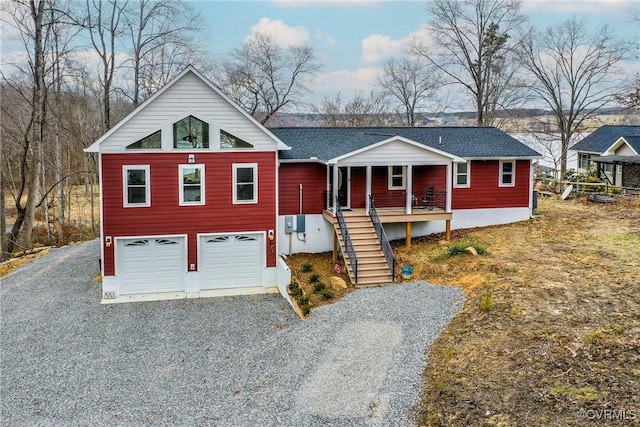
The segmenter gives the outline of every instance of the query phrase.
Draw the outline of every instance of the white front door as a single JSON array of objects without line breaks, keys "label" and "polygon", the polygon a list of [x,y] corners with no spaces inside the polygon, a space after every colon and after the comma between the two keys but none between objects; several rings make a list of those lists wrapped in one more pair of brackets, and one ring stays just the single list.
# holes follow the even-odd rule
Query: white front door
[{"label": "white front door", "polygon": [[186,254],[184,237],[156,237],[149,238],[118,239],[116,249],[116,274],[118,278],[120,295],[165,292],[185,292],[186,262],[185,258]]},{"label": "white front door", "polygon": [[264,256],[265,247],[263,234],[246,233],[248,234],[217,235],[205,236],[200,236],[199,255],[200,289],[202,290],[263,286],[263,272],[265,263]]}]

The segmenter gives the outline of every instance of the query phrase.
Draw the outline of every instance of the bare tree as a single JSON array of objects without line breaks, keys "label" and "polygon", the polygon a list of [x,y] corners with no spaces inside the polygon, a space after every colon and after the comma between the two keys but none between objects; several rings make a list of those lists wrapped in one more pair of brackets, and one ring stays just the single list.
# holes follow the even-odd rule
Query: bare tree
[{"label": "bare tree", "polygon": [[[171,70],[182,69],[191,62],[191,55],[182,55],[194,50],[193,46],[197,46],[197,36],[201,30],[202,23],[200,17],[189,3],[179,0],[140,0],[130,4],[125,17],[127,35],[130,39],[132,56],[130,60],[124,65],[132,68],[133,74],[133,86],[130,98],[136,107],[143,97],[154,91],[158,79],[162,80],[166,76],[167,64]],[[180,56],[173,55],[170,59],[165,56],[166,52],[181,52]],[[171,78],[175,73],[170,73],[167,78]],[[168,58],[171,62],[165,63]],[[156,74],[159,70],[161,75]]]},{"label": "bare tree", "polygon": [[382,92],[371,91],[367,94],[357,91],[354,95],[352,99],[345,103],[342,100],[339,92],[334,99],[324,97],[320,104],[313,107],[315,113],[323,115],[324,121],[324,125],[328,127],[374,127],[389,126],[389,118],[390,104],[388,99]]},{"label": "bare tree", "polygon": [[417,120],[417,112],[418,108],[427,106],[427,100],[434,97],[442,82],[437,68],[419,58],[406,56],[398,60],[393,58],[386,62],[378,79],[378,85],[383,93],[395,100],[397,111],[404,125],[414,127]]},{"label": "bare tree", "polygon": [[124,23],[125,11],[129,0],[86,0],[85,16],[78,20],[86,28],[93,48],[98,55],[101,62],[101,69],[98,77],[100,85],[103,111],[102,125],[104,133],[111,127],[111,101],[113,80],[117,66],[116,61],[116,51],[118,43],[124,32]]},{"label": "bare tree", "polygon": [[640,73],[637,73],[633,82],[627,85],[623,88],[623,92],[615,96],[616,101],[622,105],[625,108],[629,110],[640,110]]},{"label": "bare tree", "polygon": [[585,28],[585,21],[574,17],[543,32],[532,29],[522,38],[519,54],[522,67],[530,73],[530,90],[551,109],[560,134],[561,142],[561,175],[565,174],[567,167],[567,153],[573,135],[578,132],[584,121],[590,119],[602,107],[612,102],[620,86],[620,79],[615,75],[616,67],[624,57],[629,47],[614,38],[611,30],[606,24],[595,31]]},{"label": "bare tree", "polygon": [[320,67],[315,57],[315,50],[308,45],[283,48],[269,35],[262,33],[257,33],[232,52],[232,59],[222,65],[214,79],[220,88],[234,101],[259,120],[262,124],[266,124],[272,116],[286,107],[301,102],[301,98],[308,90],[306,85],[311,77],[315,75]]},{"label": "bare tree", "polygon": [[511,81],[514,74],[511,64],[512,50],[511,34],[525,22],[526,18],[520,14],[520,0],[432,0],[427,7],[432,19],[426,28],[432,39],[433,45],[426,40],[415,39],[410,42],[412,52],[424,58],[431,64],[443,72],[451,83],[461,86],[473,98],[476,108],[478,126],[492,125],[498,111],[513,107],[510,103],[521,98],[509,95],[508,91],[512,88]]}]

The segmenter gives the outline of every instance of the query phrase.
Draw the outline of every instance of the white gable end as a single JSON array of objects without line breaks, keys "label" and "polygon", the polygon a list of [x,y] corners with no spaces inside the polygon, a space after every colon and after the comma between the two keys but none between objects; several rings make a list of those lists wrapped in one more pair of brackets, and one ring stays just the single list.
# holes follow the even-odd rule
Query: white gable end
[{"label": "white gable end", "polygon": [[162,130],[163,150],[172,150],[173,123],[191,115],[210,124],[210,149],[217,149],[220,129],[248,142],[257,150],[278,150],[278,141],[266,129],[249,118],[194,73],[187,72],[149,102],[143,105],[130,116],[126,118],[99,142],[101,152],[123,152],[128,145],[157,131]]},{"label": "white gable end", "polygon": [[340,164],[357,166],[376,165],[419,164],[447,165],[452,161],[462,161],[462,159],[443,153],[415,143],[406,141],[403,139],[393,139],[376,145],[371,148],[343,156],[337,160]]}]

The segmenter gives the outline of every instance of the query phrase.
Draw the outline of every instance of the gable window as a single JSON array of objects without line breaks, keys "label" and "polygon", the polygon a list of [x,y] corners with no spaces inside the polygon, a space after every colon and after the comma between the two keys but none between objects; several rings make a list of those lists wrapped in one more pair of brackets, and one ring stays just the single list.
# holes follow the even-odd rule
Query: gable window
[{"label": "gable window", "polygon": [[461,188],[466,188],[470,187],[470,162],[463,163],[456,163],[455,168],[454,187]]},{"label": "gable window", "polygon": [[173,124],[173,136],[174,140],[173,147],[176,148],[192,149],[197,148],[209,148],[209,124],[193,116],[189,116]]},{"label": "gable window", "polygon": [[204,196],[204,185],[205,181],[204,176],[205,170],[204,165],[192,164],[188,165],[179,165],[179,205],[202,205],[205,203]]},{"label": "gable window", "polygon": [[150,206],[150,202],[149,165],[125,165],[123,168],[123,203],[125,207],[146,207]]},{"label": "gable window", "polygon": [[405,189],[406,185],[406,170],[404,166],[389,166],[388,171],[388,189],[392,190],[399,189]]},{"label": "gable window", "polygon": [[134,149],[161,149],[161,131],[156,132],[147,136],[131,144],[126,147],[127,150]]},{"label": "gable window", "polygon": [[509,161],[500,161],[500,167],[499,186],[515,186],[515,161],[511,160]]},{"label": "gable window", "polygon": [[257,164],[253,163],[254,164],[233,164],[233,204],[252,203],[257,203]]},{"label": "gable window", "polygon": [[586,170],[590,168],[591,155],[589,154],[584,153],[580,153],[579,160],[579,169],[581,169]]},{"label": "gable window", "polygon": [[252,148],[253,148],[253,145],[221,129],[220,132],[220,148],[223,149]]}]

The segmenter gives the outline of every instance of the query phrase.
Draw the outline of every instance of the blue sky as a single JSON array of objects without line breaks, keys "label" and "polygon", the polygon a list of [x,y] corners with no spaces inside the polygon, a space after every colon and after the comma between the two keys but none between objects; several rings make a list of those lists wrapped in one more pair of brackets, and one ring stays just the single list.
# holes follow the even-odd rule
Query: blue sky
[{"label": "blue sky", "polygon": [[[260,1],[240,1],[194,1],[193,5],[201,12],[209,28],[211,52],[216,58],[223,58],[253,32],[259,29],[273,35],[284,43],[305,40],[314,46],[323,65],[321,73],[313,84],[312,102],[341,91],[343,99],[352,97],[354,90],[369,90],[375,80],[375,76],[386,59],[402,52],[402,47],[407,37],[422,28],[429,20],[426,8],[427,1],[298,1],[288,0]],[[640,9],[639,0],[563,1],[530,0],[523,2],[522,11],[534,26],[541,28],[558,23],[573,16],[585,17],[593,28],[606,23],[614,28],[619,37],[640,44],[640,31],[638,23],[632,23],[628,12],[633,8]]]}]

